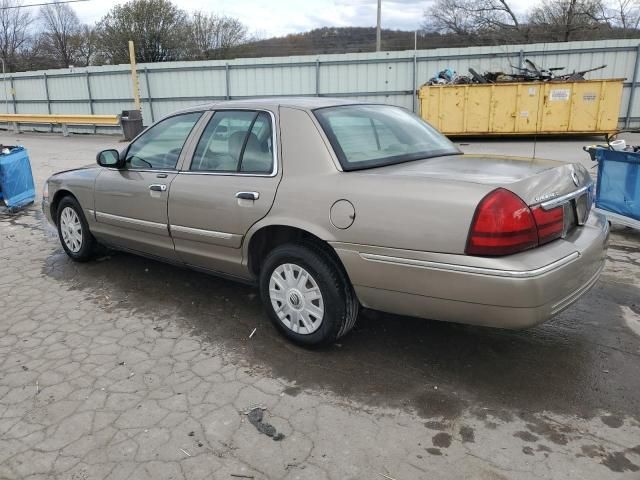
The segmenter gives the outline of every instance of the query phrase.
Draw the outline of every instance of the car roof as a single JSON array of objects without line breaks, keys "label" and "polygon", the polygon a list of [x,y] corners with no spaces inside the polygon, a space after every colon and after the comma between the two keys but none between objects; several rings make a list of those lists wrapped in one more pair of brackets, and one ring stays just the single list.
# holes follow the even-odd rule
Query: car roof
[{"label": "car roof", "polygon": [[361,103],[350,99],[326,97],[304,97],[275,97],[253,98],[234,100],[223,100],[187,108],[179,112],[201,111],[203,107],[209,110],[225,108],[251,108],[275,110],[282,106],[311,110],[320,108],[343,105],[357,104]]}]

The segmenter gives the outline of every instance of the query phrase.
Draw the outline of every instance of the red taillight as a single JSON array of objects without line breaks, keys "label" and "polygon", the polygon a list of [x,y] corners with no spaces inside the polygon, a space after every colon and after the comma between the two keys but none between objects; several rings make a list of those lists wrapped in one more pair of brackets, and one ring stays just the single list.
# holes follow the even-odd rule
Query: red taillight
[{"label": "red taillight", "polygon": [[502,188],[498,188],[483,198],[476,209],[467,241],[466,253],[470,255],[495,256],[506,255],[526,250],[560,237],[563,229],[563,207],[545,211],[538,207],[530,209],[522,199],[512,192]]},{"label": "red taillight", "polygon": [[539,206],[531,209],[537,226],[538,234],[538,240],[540,245],[544,244],[561,237],[564,227],[564,209],[562,206],[554,208],[550,210],[544,210]]},{"label": "red taillight", "polygon": [[505,255],[532,248],[538,244],[538,238],[534,219],[528,206],[515,194],[505,189],[499,188],[486,195],[476,209],[467,244],[466,253],[470,255]]}]

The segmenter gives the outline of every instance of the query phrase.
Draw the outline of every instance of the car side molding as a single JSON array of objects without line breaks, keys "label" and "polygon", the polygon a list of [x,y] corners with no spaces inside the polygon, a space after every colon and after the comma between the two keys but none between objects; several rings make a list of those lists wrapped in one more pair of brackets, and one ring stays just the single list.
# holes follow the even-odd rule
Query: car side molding
[{"label": "car side molding", "polygon": [[501,270],[453,264],[389,256],[367,253],[358,254],[364,259],[369,261],[428,269],[432,270],[449,271],[483,275],[516,278],[529,278],[539,276],[559,268],[580,258],[580,252],[574,252],[558,260],[540,268],[529,270]]}]

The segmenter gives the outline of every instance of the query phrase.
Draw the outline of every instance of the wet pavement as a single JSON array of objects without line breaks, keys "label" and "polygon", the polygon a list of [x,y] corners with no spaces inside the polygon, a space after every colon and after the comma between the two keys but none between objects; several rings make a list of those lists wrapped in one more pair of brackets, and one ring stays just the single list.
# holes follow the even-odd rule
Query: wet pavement
[{"label": "wet pavement", "polygon": [[[123,478],[292,479],[423,479],[640,478],[640,232],[614,227],[607,267],[598,285],[579,302],[545,325],[519,333],[413,319],[363,311],[353,332],[329,349],[307,350],[288,344],[269,324],[254,288],[127,254],[111,252],[89,264],[75,264],[67,258],[36,204],[17,215],[0,214],[0,478],[118,479]],[[97,150],[118,144],[111,137],[71,137],[25,134],[18,139],[29,148],[38,188],[51,172],[91,163]],[[0,143],[12,143],[10,134],[0,133]],[[494,143],[479,145],[478,150],[498,148]],[[543,142],[539,148],[556,148]]]}]

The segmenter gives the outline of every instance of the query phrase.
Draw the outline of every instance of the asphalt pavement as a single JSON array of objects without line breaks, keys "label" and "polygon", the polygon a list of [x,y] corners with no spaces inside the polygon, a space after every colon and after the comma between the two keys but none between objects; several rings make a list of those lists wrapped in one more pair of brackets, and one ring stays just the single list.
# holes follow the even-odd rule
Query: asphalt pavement
[{"label": "asphalt pavement", "polygon": [[[299,349],[281,338],[267,320],[254,288],[128,254],[111,252],[88,264],[75,264],[66,257],[53,230],[44,219],[39,203],[16,214],[0,213],[0,479],[349,479],[640,479],[640,232],[614,226],[606,269],[596,287],[573,306],[545,325],[517,332],[442,323],[363,311],[353,332],[326,350]],[[38,191],[52,172],[93,163],[98,149],[123,146],[116,137],[0,133],[0,144],[23,144],[29,149]],[[581,146],[601,139],[536,139],[536,155],[592,165]],[[533,154],[533,139],[506,140],[458,139],[463,151],[526,156]],[[628,136],[628,141],[640,143],[640,136]]]}]

